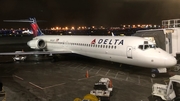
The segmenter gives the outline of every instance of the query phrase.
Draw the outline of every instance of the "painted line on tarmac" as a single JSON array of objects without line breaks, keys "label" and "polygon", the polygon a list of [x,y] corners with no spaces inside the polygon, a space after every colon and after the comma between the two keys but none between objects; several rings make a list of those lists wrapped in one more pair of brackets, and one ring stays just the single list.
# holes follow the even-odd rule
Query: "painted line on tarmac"
[{"label": "painted line on tarmac", "polygon": [[89,71],[93,70],[95,67],[94,65],[90,70],[89,68]]},{"label": "painted line on tarmac", "polygon": [[82,65],[80,64],[73,69],[75,69],[80,66]]},{"label": "painted line on tarmac", "polygon": [[31,82],[28,83],[40,89],[44,89],[43,88]]},{"label": "painted line on tarmac", "polygon": [[21,80],[25,80],[24,79],[16,75],[14,75],[12,76]]},{"label": "painted line on tarmac", "polygon": [[[82,79],[78,79],[77,81],[79,81],[84,80],[89,78],[80,78]],[[98,76],[92,76],[88,77],[91,78],[96,77]]]},{"label": "painted line on tarmac", "polygon": [[129,75],[130,74],[127,74],[126,81],[128,81]]},{"label": "painted line on tarmac", "polygon": [[101,68],[95,73],[98,74],[99,72],[102,68]]},{"label": "painted line on tarmac", "polygon": [[117,72],[115,76],[115,78],[118,76],[119,72]]},{"label": "painted line on tarmac", "polygon": [[87,66],[88,65],[84,66],[81,70],[85,69]]},{"label": "painted line on tarmac", "polygon": [[140,86],[140,76],[138,74],[138,83]]},{"label": "painted line on tarmac", "polygon": [[74,64],[75,66],[75,63],[68,66],[69,67],[73,67]]},{"label": "painted line on tarmac", "polygon": [[60,66],[65,66],[71,63],[61,63],[62,65]]},{"label": "painted line on tarmac", "polygon": [[109,69],[105,75],[107,75],[110,71]]},{"label": "painted line on tarmac", "polygon": [[151,77],[151,82],[153,85],[153,79]]},{"label": "painted line on tarmac", "polygon": [[46,89],[54,87],[59,86],[66,84],[67,83],[59,83],[61,84],[56,84],[51,86],[45,87],[42,89]]}]

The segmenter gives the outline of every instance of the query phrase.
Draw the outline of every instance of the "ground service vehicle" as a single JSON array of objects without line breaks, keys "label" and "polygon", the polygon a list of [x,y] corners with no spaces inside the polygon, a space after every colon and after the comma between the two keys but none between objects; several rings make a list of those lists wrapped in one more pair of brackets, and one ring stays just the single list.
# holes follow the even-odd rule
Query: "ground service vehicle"
[{"label": "ground service vehicle", "polygon": [[113,88],[112,81],[108,78],[102,78],[98,81],[100,82],[95,83],[94,86],[94,90],[92,90],[91,89],[90,94],[97,96],[100,101],[103,100],[110,100],[110,96],[112,95]]},{"label": "ground service vehicle", "polygon": [[180,101],[180,75],[176,75],[171,77],[170,76],[169,83],[165,85],[163,84],[156,84],[158,83],[153,84],[152,89],[152,96],[154,100],[155,101]]},{"label": "ground service vehicle", "polygon": [[152,41],[157,44],[155,45],[158,47],[159,47],[167,52],[171,54],[175,57],[176,57],[177,61],[177,65],[175,66],[174,71],[178,71],[180,68],[180,19],[171,19],[169,20],[163,20],[162,23],[162,28],[160,29],[141,30],[137,31],[133,36],[137,36],[144,37],[144,38]]},{"label": "ground service vehicle", "polygon": [[15,55],[17,56],[13,57],[13,60],[16,61],[24,61],[26,58],[26,56],[21,56],[17,55],[19,56]]},{"label": "ground service vehicle", "polygon": [[74,101],[99,101],[97,97],[91,94],[86,94],[88,95],[85,95],[83,99],[77,98],[74,99]]}]

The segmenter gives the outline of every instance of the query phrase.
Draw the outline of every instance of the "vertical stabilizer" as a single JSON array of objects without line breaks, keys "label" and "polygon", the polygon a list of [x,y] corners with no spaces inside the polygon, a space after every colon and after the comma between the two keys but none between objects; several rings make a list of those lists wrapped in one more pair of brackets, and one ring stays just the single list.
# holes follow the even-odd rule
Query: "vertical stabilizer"
[{"label": "vertical stabilizer", "polygon": [[29,18],[31,27],[33,31],[34,36],[37,36],[44,35],[40,29],[37,23],[36,18]]}]

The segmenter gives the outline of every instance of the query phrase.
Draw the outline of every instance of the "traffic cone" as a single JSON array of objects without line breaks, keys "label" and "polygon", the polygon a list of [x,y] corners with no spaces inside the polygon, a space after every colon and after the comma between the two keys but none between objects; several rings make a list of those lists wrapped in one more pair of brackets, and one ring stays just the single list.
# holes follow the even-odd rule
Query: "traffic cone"
[{"label": "traffic cone", "polygon": [[85,75],[87,79],[89,76],[88,69],[86,72],[86,75]]},{"label": "traffic cone", "polygon": [[110,79],[109,83],[109,87],[112,88],[112,81]]}]

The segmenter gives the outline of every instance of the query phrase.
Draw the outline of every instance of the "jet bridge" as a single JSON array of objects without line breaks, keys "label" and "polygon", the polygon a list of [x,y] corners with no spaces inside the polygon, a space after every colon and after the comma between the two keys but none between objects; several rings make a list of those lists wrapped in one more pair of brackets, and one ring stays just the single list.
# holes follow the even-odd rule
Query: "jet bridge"
[{"label": "jet bridge", "polygon": [[180,64],[180,19],[171,19],[169,20],[163,20],[162,23],[162,29],[156,29],[144,30],[140,30],[136,32],[133,36],[138,36],[143,37],[156,43],[157,47],[159,47],[176,57],[178,61],[178,64]]}]

